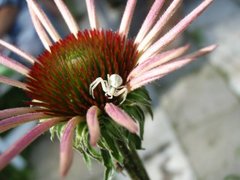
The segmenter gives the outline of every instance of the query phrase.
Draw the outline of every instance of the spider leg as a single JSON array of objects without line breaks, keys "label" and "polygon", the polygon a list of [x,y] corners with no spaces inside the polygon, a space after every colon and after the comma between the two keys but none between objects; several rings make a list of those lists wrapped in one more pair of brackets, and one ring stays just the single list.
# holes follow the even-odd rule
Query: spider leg
[{"label": "spider leg", "polygon": [[89,93],[93,98],[94,99],[95,99],[94,94],[94,89],[99,85],[97,84],[101,83],[102,88],[105,93],[107,89],[106,84],[107,86],[107,82],[100,77],[97,78],[97,79],[90,84],[89,89]]},{"label": "spider leg", "polygon": [[114,96],[107,93],[105,95],[109,98],[107,99],[112,99],[113,97]]},{"label": "spider leg", "polygon": [[122,88],[121,89],[117,91],[114,95],[115,96],[123,95],[122,96],[122,101],[119,103],[121,104],[125,101],[127,96],[128,92],[127,88],[125,86],[121,86],[118,88]]}]

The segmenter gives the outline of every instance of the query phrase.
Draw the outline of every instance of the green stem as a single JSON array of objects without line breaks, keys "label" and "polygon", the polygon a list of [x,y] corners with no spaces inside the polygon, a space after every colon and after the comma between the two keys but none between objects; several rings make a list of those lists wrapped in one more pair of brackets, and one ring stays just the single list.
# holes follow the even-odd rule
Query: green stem
[{"label": "green stem", "polygon": [[119,149],[124,157],[124,163],[123,161],[124,167],[128,173],[132,180],[150,180],[141,160],[138,155],[134,147],[128,147],[124,142],[120,141],[118,141],[118,145]]}]

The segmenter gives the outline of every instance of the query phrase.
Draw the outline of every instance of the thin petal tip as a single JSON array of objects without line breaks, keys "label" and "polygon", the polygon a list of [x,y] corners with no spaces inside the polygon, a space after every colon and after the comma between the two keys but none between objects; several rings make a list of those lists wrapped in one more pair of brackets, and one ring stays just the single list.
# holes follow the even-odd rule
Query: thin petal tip
[{"label": "thin petal tip", "polygon": [[98,137],[97,140],[90,139],[90,144],[92,147],[96,147],[97,145],[97,143],[99,139]]},{"label": "thin petal tip", "polygon": [[139,129],[137,124],[133,125],[135,126],[132,126],[131,130],[129,129],[130,132],[136,134],[139,132]]},{"label": "thin petal tip", "polygon": [[216,49],[218,46],[217,44],[212,44],[214,45],[206,46],[208,47],[204,48],[205,50],[210,52]]},{"label": "thin petal tip", "polygon": [[123,110],[117,106],[112,103],[106,103],[105,108],[105,110],[110,117],[116,122],[120,125],[124,127],[130,131],[132,133],[138,133],[138,128],[139,130],[137,123]]},{"label": "thin petal tip", "polygon": [[91,146],[95,147],[100,138],[100,127],[98,119],[98,112],[99,110],[97,106],[93,106],[89,108],[87,112],[86,119],[87,117],[87,123],[89,131],[90,138],[89,142]]}]

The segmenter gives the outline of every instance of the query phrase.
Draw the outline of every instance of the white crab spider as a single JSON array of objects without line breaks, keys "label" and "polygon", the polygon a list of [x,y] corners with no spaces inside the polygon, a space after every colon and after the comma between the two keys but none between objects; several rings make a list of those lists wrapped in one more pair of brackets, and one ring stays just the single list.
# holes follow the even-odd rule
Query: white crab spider
[{"label": "white crab spider", "polygon": [[115,95],[115,97],[122,95],[122,100],[120,104],[124,102],[126,99],[126,98],[128,91],[126,87],[125,86],[121,86],[123,82],[122,77],[117,74],[113,74],[111,75],[107,74],[107,80],[104,80],[100,77],[96,78],[90,85],[89,88],[89,92],[91,96],[95,99],[94,94],[94,90],[100,83],[105,94],[106,97],[107,95],[108,99],[112,99]]}]

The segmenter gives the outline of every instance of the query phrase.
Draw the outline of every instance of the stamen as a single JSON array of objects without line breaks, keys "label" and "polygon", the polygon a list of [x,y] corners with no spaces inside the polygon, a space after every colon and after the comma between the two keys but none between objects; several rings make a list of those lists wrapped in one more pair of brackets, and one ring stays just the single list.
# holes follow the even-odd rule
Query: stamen
[{"label": "stamen", "polygon": [[[83,116],[91,106],[95,105],[103,110],[106,102],[113,102],[118,104],[124,101],[128,92],[126,87],[122,86],[126,81],[128,75],[132,70],[135,67],[138,56],[136,46],[133,41],[127,39],[116,32],[99,30],[86,30],[84,31],[79,31],[77,39],[73,34],[71,34],[59,42],[53,44],[51,48],[51,52],[45,51],[37,58],[38,62],[34,64],[29,73],[29,78],[26,80],[28,89],[27,94],[32,99],[38,100],[38,102],[32,101],[29,104],[40,106],[45,108],[44,110],[47,114],[54,115],[74,116],[78,115]],[[107,74],[109,74],[109,82],[107,78]],[[95,99],[93,98],[95,94]]]}]

